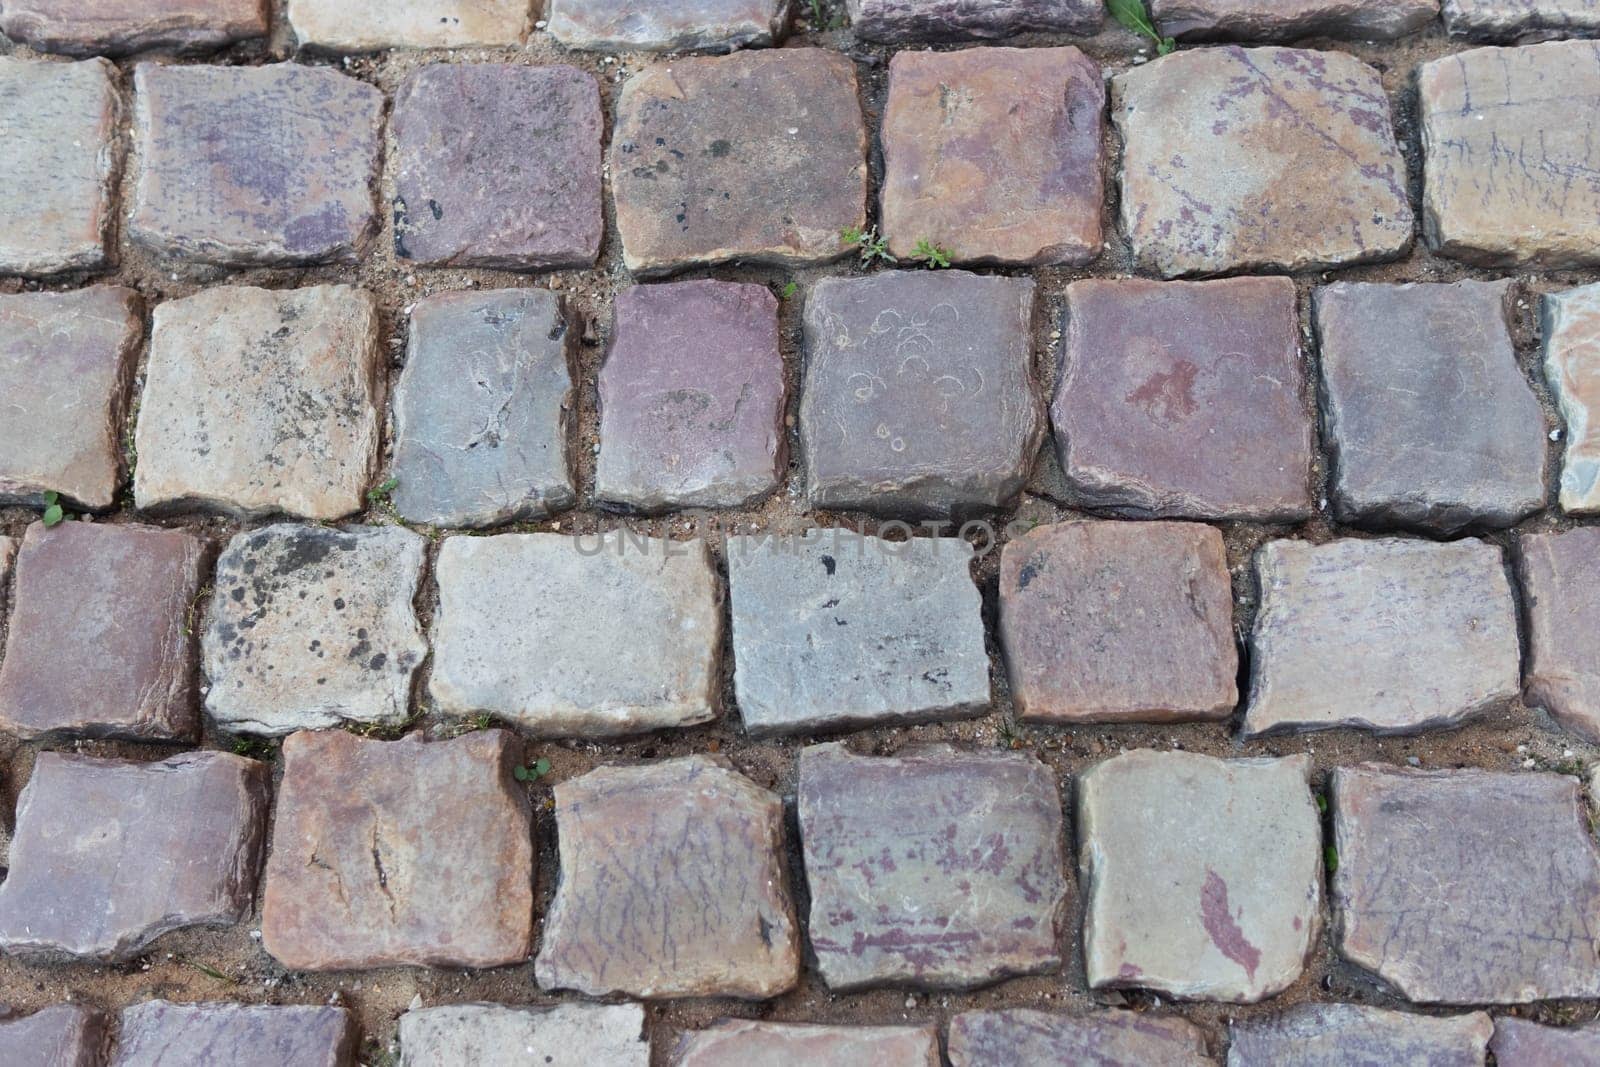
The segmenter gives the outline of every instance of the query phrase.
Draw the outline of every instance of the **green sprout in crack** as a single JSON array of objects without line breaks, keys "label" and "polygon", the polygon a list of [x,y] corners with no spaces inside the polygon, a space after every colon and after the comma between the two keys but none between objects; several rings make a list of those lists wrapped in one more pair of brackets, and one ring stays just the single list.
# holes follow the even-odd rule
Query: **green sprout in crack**
[{"label": "green sprout in crack", "polygon": [[530,766],[517,766],[513,771],[514,778],[520,782],[534,782],[550,773],[552,763],[546,758],[540,758]]},{"label": "green sprout in crack", "polygon": [[397,477],[391,477],[368,491],[367,496],[369,503],[376,505],[386,504],[390,502],[391,495],[400,483]]},{"label": "green sprout in crack", "polygon": [[1174,51],[1176,44],[1174,38],[1161,36],[1147,12],[1144,0],[1108,0],[1108,7],[1113,17],[1124,27],[1154,42],[1158,56],[1164,56]]},{"label": "green sprout in crack", "polygon": [[933,244],[927,238],[920,238],[910,256],[911,260],[922,263],[930,269],[945,269],[950,267],[951,263],[948,252],[942,248]]},{"label": "green sprout in crack", "polygon": [[43,494],[43,500],[45,507],[41,518],[44,525],[48,528],[58,525],[68,517],[65,512],[58,493],[54,491],[48,491]]},{"label": "green sprout in crack", "polygon": [[864,230],[858,227],[852,226],[841,230],[840,239],[844,245],[858,247],[861,263],[865,266],[870,266],[875,259],[890,264],[898,263],[896,257],[889,253],[887,239],[879,236],[875,227],[870,227]]}]

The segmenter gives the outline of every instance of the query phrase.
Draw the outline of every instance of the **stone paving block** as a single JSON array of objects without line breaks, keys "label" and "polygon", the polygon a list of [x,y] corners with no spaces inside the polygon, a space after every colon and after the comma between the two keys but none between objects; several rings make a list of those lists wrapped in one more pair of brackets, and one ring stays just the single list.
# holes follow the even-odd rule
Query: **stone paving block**
[{"label": "stone paving block", "polygon": [[1058,939],[1068,896],[1061,801],[1053,773],[1033,756],[1019,753],[961,752],[940,744],[882,758],[856,756],[839,743],[803,749],[799,762],[798,817],[811,902],[809,933],[819,971],[830,990],[841,993],[889,983],[936,989],[970,989],[1013,976],[1055,972],[1063,962]]},{"label": "stone paving block", "polygon": [[1330,788],[1339,865],[1330,888],[1338,919],[1337,942],[1342,956],[1380,976],[1413,1002],[1462,1005],[1526,1003],[1554,998],[1592,998],[1600,994],[1600,949],[1592,935],[1600,918],[1600,860],[1577,779],[1561,775],[1464,770],[1426,771],[1371,764],[1334,770]]},{"label": "stone paving block", "polygon": [[1473,538],[1446,544],[1395,539],[1343,539],[1320,545],[1288,540],[1269,542],[1255,553],[1260,605],[1251,640],[1251,691],[1243,727],[1247,736],[1350,727],[1386,734],[1405,734],[1455,726],[1511,700],[1518,693],[1520,660],[1516,606],[1500,548]]},{"label": "stone paving block", "polygon": [[1482,266],[1524,266],[1559,269],[1600,263],[1600,183],[1588,179],[1600,166],[1600,43],[1572,40],[1517,48],[1477,48],[1420,66],[1418,80],[1425,172],[1423,207],[1424,234],[1438,253]]},{"label": "stone paving block", "polygon": [[912,1026],[837,1026],[728,1021],[706,1030],[682,1034],[669,1062],[670,1067],[785,1067],[802,1064],[825,1064],[831,1067],[940,1067],[938,1025]]},{"label": "stone paving block", "polygon": [[391,48],[457,48],[519,46],[526,38],[530,20],[530,0],[288,0],[287,17],[300,44],[311,49],[338,52],[368,52]]},{"label": "stone paving block", "polygon": [[1394,136],[1389,102],[1376,70],[1345,54],[1281,48],[1244,49],[1234,46],[1178,52],[1114,78],[1112,117],[1124,141],[1121,204],[1123,225],[1142,268],[1166,276],[1271,268],[1299,272],[1396,258],[1411,246],[1414,220],[1406,189],[1407,173]]},{"label": "stone paving block", "polygon": [[262,945],[289,970],[343,970],[398,965],[480,968],[523,962],[531,953],[535,857],[526,792],[512,777],[523,753],[514,735],[497,729],[470,733],[446,741],[426,742],[414,734],[395,742],[365,739],[344,731],[301,731],[286,739],[262,905]]},{"label": "stone paving block", "polygon": [[1151,0],[1150,12],[1161,34],[1187,40],[1291,40],[1314,35],[1371,40],[1393,40],[1427,27],[1439,16],[1439,0]]},{"label": "stone paving block", "polygon": [[1288,1063],[1300,1067],[1349,1067],[1353,1064],[1408,1064],[1423,1067],[1482,1067],[1494,1024],[1488,1015],[1481,1012],[1438,1018],[1351,1004],[1302,1004],[1280,1015],[1230,1024],[1229,1067],[1279,1067]]},{"label": "stone paving block", "polygon": [[536,736],[609,737],[699,724],[716,718],[721,631],[720,588],[704,541],[675,542],[618,531],[606,535],[510,534],[487,538],[453,537],[442,545],[435,569],[440,595],[433,631],[434,658],[429,690],[440,711],[457,717],[491,713]]},{"label": "stone paving block", "polygon": [[413,677],[427,650],[413,609],[427,545],[423,537],[400,526],[332,528],[310,525],[278,524],[235,535],[218,560],[209,614],[202,640],[204,669],[209,683],[205,705],[214,722],[228,731],[275,735],[336,726],[344,722],[397,727],[408,718]]},{"label": "stone paving block", "polygon": [[[106,265],[108,231],[113,213],[112,186],[117,157],[114,140],[119,105],[114,83],[115,68],[103,58],[76,63],[50,63],[0,56],[0,136],[9,148],[0,155],[0,184],[7,192],[0,200],[0,274],[45,275],[68,271],[98,270]],[[13,13],[14,5],[7,3],[4,18]]]},{"label": "stone paving block", "polygon": [[253,67],[182,66],[145,63],[136,68],[134,133],[138,177],[128,231],[135,241],[170,259],[230,266],[281,266],[355,261],[377,227],[375,196],[380,158],[384,97],[380,89],[330,69],[290,63]]},{"label": "stone paving block", "polygon": [[111,1067],[165,1067],[177,1064],[282,1064],[297,1067],[354,1067],[360,1037],[354,1020],[346,1008],[331,1006],[287,1006],[216,1003],[182,1004],[153,999],[122,1010],[117,1055]]},{"label": "stone paving block", "polygon": [[642,5],[630,0],[550,0],[548,11],[549,32],[567,48],[596,51],[730,51],[743,47],[767,46],[780,42],[788,29],[792,0],[675,0],[669,3]]},{"label": "stone paving block", "polygon": [[121,287],[94,286],[69,292],[22,293],[0,296],[0,471],[0,500],[40,504],[44,492],[53,491],[80,507],[102,509],[113,505],[119,479],[121,437],[129,382],[144,329],[137,293]]},{"label": "stone paving block", "polygon": [[1186,752],[1139,750],[1111,758],[1078,776],[1077,819],[1081,884],[1085,890],[1084,953],[1090,986],[1147,988],[1181,999],[1253,1003],[1287,989],[1301,975],[1321,924],[1321,869],[1323,862],[1318,811],[1309,789],[1310,762],[1308,756],[1223,760]]},{"label": "stone paving block", "polygon": [[100,1013],[76,1004],[56,1004],[24,1017],[0,1018],[0,1062],[19,1067],[35,1064],[51,1067],[103,1067],[111,1040],[106,1018]]},{"label": "stone paving block", "polygon": [[971,576],[972,546],[963,539],[918,537],[902,544],[843,530],[815,530],[799,538],[731,538],[728,547],[736,695],[747,734],[759,737],[857,727],[979,717],[988,712],[990,688],[981,598]]},{"label": "stone paving block", "polygon": [[23,957],[71,957],[121,963],[136,956],[164,933],[186,927],[232,925],[250,914],[264,838],[270,776],[267,765],[223,752],[187,752],[151,764],[41,752],[19,799],[8,877],[0,886],[0,950]]},{"label": "stone paving block", "polygon": [[560,296],[547,290],[519,288],[485,292],[463,291],[437,294],[418,301],[411,311],[408,359],[394,391],[393,502],[398,513],[409,522],[446,526],[490,526],[509,521],[540,518],[577,502],[571,468],[569,420],[572,403],[571,359],[574,341]]},{"label": "stone paving block", "polygon": [[1008,507],[1015,501],[1034,466],[1044,430],[1044,417],[1032,366],[1032,321],[1036,286],[1032,279],[981,276],[961,271],[886,271],[863,277],[827,278],[813,285],[804,310],[805,369],[798,423],[807,467],[807,495],[812,508],[855,509],[906,517],[947,518],[973,511]]},{"label": "stone paving block", "polygon": [[1140,517],[1218,518],[1278,522],[1302,521],[1315,514],[1310,485],[1316,430],[1309,410],[1294,283],[1284,278],[1241,278],[1210,282],[1082,281],[1068,285],[1059,373],[1051,411],[1061,464],[1074,504]]},{"label": "stone paving block", "polygon": [[561,878],[546,921],[535,971],[541,989],[572,989],[593,997],[619,993],[638,998],[727,997],[764,1000],[794,989],[800,972],[799,934],[788,886],[781,799],[735,771],[724,758],[696,755],[635,767],[605,766],[554,787]]},{"label": "stone paving block", "polygon": [[0,662],[0,729],[26,739],[109,737],[131,740],[195,740],[200,721],[194,685],[195,649],[189,629],[206,553],[204,542],[187,532],[127,524],[112,525],[66,522],[52,529],[34,522],[23,540],[4,660]]},{"label": "stone paving block", "polygon": [[0,14],[0,33],[40,51],[62,53],[77,56],[104,55],[119,56],[152,49],[191,53],[220,48],[239,41],[267,37],[269,3],[264,0],[115,0],[7,0]]},{"label": "stone paving block", "polygon": [[1575,1065],[1600,1063],[1600,1028],[1592,1024],[1581,1027],[1564,1027],[1542,1026],[1525,1020],[1502,1016],[1494,1021],[1494,1035],[1489,1047],[1495,1056],[1498,1067],[1571,1067]]},{"label": "stone paving block", "polygon": [[1446,26],[1451,35],[1490,40],[1513,40],[1535,36],[1593,36],[1600,28],[1600,0],[1443,0],[1443,12]]},{"label": "stone paving block", "polygon": [[1529,534],[1520,539],[1517,560],[1527,632],[1528,661],[1525,680],[1527,702],[1545,708],[1565,728],[1592,742],[1600,742],[1600,527],[1578,527],[1563,533]]},{"label": "stone paving block", "polygon": [[999,582],[999,636],[1019,717],[1025,721],[1055,723],[1220,720],[1230,717],[1238,700],[1238,656],[1233,633],[1233,598],[1225,544],[1218,530],[1191,523],[1073,522],[1039,527],[1004,546]]},{"label": "stone paving block", "polygon": [[639,275],[737,261],[790,267],[827,262],[846,254],[841,229],[866,226],[867,137],[860,106],[854,65],[846,56],[810,47],[664,61],[641,71],[624,82],[618,100],[609,166],[626,267]]},{"label": "stone paving block", "polygon": [[600,500],[648,512],[690,507],[742,507],[770,493],[781,479],[785,454],[785,368],[778,343],[778,302],[766,286],[699,279],[675,284],[637,286],[619,293],[614,300],[615,321],[606,358],[599,375],[600,442],[595,491]]},{"label": "stone paving block", "polygon": [[133,479],[138,509],[208,507],[248,518],[283,513],[332,522],[361,511],[379,445],[380,366],[377,348],[377,308],[372,294],[349,286],[325,285],[283,292],[226,285],[157,306],[135,440],[139,461]]},{"label": "stone paving block", "polygon": [[1568,513],[1600,514],[1600,284],[1544,296],[1542,300],[1542,329],[1546,378],[1565,423],[1566,445],[1560,480],[1560,505]]},{"label": "stone paving block", "polygon": [[889,92],[881,136],[884,156],[882,225],[893,255],[908,258],[924,239],[945,250],[955,262],[1028,265],[1089,263],[1102,249],[1105,84],[1099,66],[1074,47],[1056,48],[976,48],[947,52],[899,52],[891,60]]},{"label": "stone paving block", "polygon": [[1076,1017],[1033,1010],[992,1010],[961,1013],[950,1020],[949,1053],[952,1067],[997,1067],[1004,1064],[1092,1064],[1096,1067],[1207,1067],[1214,1062],[1207,1056],[1203,1032],[1179,1017],[1104,1010]]},{"label": "stone paving block", "polygon": [[604,124],[598,87],[593,76],[570,66],[531,67],[503,64],[437,64],[422,67],[405,80],[395,101],[392,128],[396,149],[396,245],[399,256],[425,265],[535,271],[591,267],[598,256],[603,231],[600,144]]},{"label": "stone paving block", "polygon": [[485,1003],[452,1005],[412,1010],[399,1017],[400,1067],[524,1067],[528,1064],[542,1064],[546,1067],[650,1067],[650,1048],[641,1004],[596,1005],[564,1004],[546,1009],[511,1007]]},{"label": "stone paving block", "polygon": [[1506,317],[1511,283],[1466,281],[1450,284],[1399,285],[1344,283],[1323,287],[1315,292],[1316,327],[1320,343],[1324,429],[1333,469],[1332,492],[1335,513],[1344,521],[1362,525],[1418,527],[1448,534],[1470,525],[1507,527],[1545,506],[1547,494],[1547,429],[1543,410],[1517,360]]},{"label": "stone paving block", "polygon": [[973,4],[967,0],[845,0],[854,34],[860,39],[877,43],[898,44],[932,41],[997,39],[1030,32],[1061,33],[1088,36],[1100,31],[1104,12],[1100,0],[1006,0],[1000,3]]}]

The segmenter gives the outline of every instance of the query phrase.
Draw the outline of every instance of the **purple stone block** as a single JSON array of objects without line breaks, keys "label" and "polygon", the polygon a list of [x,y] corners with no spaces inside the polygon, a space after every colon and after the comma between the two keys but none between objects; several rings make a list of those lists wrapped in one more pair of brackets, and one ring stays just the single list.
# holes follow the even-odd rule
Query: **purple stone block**
[{"label": "purple stone block", "polygon": [[1028,32],[1065,33],[1088,35],[1098,32],[1103,20],[1103,0],[1005,0],[998,2],[975,3],[970,0],[846,0],[855,36],[874,42],[891,43],[1002,38]]}]

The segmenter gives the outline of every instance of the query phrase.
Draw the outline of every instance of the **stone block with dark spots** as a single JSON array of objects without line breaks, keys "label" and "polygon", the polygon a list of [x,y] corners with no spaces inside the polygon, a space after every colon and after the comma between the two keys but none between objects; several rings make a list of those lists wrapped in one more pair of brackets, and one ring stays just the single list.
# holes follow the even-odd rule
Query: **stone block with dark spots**
[{"label": "stone block with dark spots", "polygon": [[1566,441],[1560,479],[1560,505],[1565,512],[1579,514],[1600,514],[1600,285],[1593,285],[1546,295],[1542,299],[1542,329],[1545,376],[1563,417]]},{"label": "stone block with dark spots", "polygon": [[183,1004],[160,1000],[150,1000],[122,1009],[115,1067],[165,1067],[172,1064],[230,1064],[269,1063],[307,1067],[353,1067],[360,1042],[356,1021],[344,1007],[321,1005],[246,1005],[215,1002]]},{"label": "stone block with dark spots", "polygon": [[440,49],[514,47],[523,43],[530,25],[530,0],[288,0],[286,15],[300,44],[310,49],[335,52],[368,52],[391,48],[436,48]]},{"label": "stone block with dark spots", "polygon": [[1326,36],[1367,40],[1393,40],[1423,29],[1439,17],[1439,0],[1151,0],[1150,12],[1161,34],[1187,40],[1282,41],[1314,36]]},{"label": "stone block with dark spots", "polygon": [[1451,35],[1483,40],[1506,41],[1552,37],[1588,37],[1600,32],[1600,0],[1443,0],[1444,23]]},{"label": "stone block with dark spots", "polygon": [[1458,1016],[1432,1017],[1353,1004],[1302,1004],[1281,1014],[1231,1024],[1228,1067],[1279,1067],[1288,1063],[1300,1067],[1348,1067],[1354,1063],[1482,1066],[1495,1024],[1483,1011]]},{"label": "stone block with dark spots", "polygon": [[30,1063],[52,1067],[103,1067],[110,1048],[111,1037],[108,1019],[101,1013],[78,1004],[56,1004],[25,1016],[12,1016],[0,1019],[0,1062],[25,1067]]},{"label": "stone block with dark spots", "polygon": [[170,50],[181,54],[201,52],[268,36],[270,3],[266,0],[115,0],[7,0],[0,14],[0,33],[37,50],[79,56],[103,55],[120,56],[147,50]]},{"label": "stone block with dark spots", "polygon": [[1494,1035],[1489,1047],[1495,1056],[1498,1067],[1569,1067],[1573,1065],[1600,1063],[1600,1027],[1592,1024],[1574,1027],[1545,1026],[1526,1020],[1502,1015],[1494,1021]]},{"label": "stone block with dark spots", "polygon": [[825,1064],[831,1067],[940,1067],[938,1026],[934,1023],[923,1026],[875,1026],[795,1024],[731,1020],[704,1030],[681,1033],[669,1060],[670,1067],[744,1067],[791,1064]]},{"label": "stone block with dark spots", "polygon": [[403,1064],[409,1067],[526,1067],[530,1064],[551,1067],[649,1067],[651,1051],[643,1006],[631,1003],[611,1005],[572,1003],[543,1008],[476,1003],[437,1006],[410,1010],[399,1018],[398,1033]]},{"label": "stone block with dark spots", "polygon": [[951,1067],[996,1067],[1003,1064],[1093,1064],[1097,1067],[1209,1067],[1214,1061],[1208,1056],[1203,1032],[1180,1017],[1122,1011],[1097,1011],[1077,1016],[1025,1009],[967,1011],[951,1019],[948,1044]]},{"label": "stone block with dark spots", "polygon": [[792,9],[799,6],[790,0],[672,0],[666,3],[641,4],[630,0],[550,0],[548,7],[549,33],[568,48],[593,51],[640,51],[663,52],[698,51],[727,52],[743,47],[769,46],[779,42],[787,32]]},{"label": "stone block with dark spots", "polygon": [[1032,32],[1089,36],[1100,30],[1104,12],[1100,0],[1004,0],[998,3],[973,4],[967,0],[845,0],[855,36],[874,43],[901,44],[920,42],[999,39]]},{"label": "stone block with dark spots", "polygon": [[1525,678],[1527,703],[1546,708],[1559,724],[1589,741],[1600,742],[1600,527],[1578,527],[1565,532],[1528,534],[1520,539],[1517,555],[1518,573],[1522,588],[1528,657]]}]

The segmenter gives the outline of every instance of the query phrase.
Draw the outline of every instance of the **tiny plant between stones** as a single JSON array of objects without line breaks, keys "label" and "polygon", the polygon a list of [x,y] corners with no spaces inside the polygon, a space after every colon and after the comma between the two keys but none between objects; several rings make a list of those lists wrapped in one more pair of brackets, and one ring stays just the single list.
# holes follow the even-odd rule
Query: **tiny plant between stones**
[{"label": "tiny plant between stones", "polygon": [[550,761],[546,758],[541,758],[529,766],[517,766],[513,771],[514,778],[520,782],[534,782],[550,773],[551,767]]},{"label": "tiny plant between stones", "polygon": [[840,231],[841,242],[847,247],[854,246],[858,248],[862,266],[871,266],[874,261],[880,261],[887,264],[894,264],[898,262],[897,258],[888,252],[888,239],[879,236],[876,227],[870,227],[864,230],[858,227],[850,226]]},{"label": "tiny plant between stones", "polygon": [[1174,38],[1161,36],[1148,14],[1143,0],[1107,0],[1107,5],[1113,17],[1126,28],[1154,42],[1158,56],[1164,56],[1174,51],[1176,44]]},{"label": "tiny plant between stones", "polygon": [[45,506],[42,516],[43,524],[48,528],[60,524],[66,517],[65,513],[57,492],[53,491],[48,491],[43,494],[43,499]]},{"label": "tiny plant between stones", "polygon": [[922,263],[929,269],[947,269],[952,265],[948,252],[939,246],[933,244],[926,238],[919,238],[910,256],[911,260]]}]

